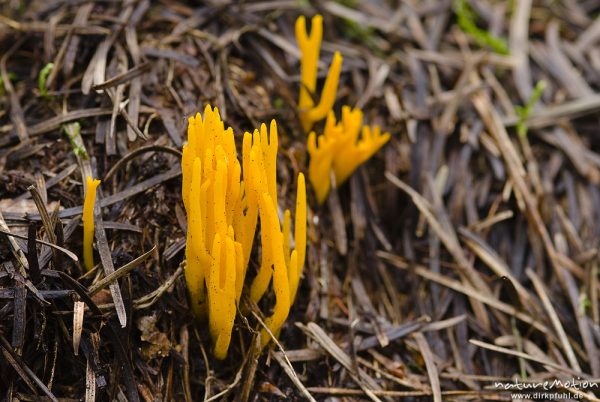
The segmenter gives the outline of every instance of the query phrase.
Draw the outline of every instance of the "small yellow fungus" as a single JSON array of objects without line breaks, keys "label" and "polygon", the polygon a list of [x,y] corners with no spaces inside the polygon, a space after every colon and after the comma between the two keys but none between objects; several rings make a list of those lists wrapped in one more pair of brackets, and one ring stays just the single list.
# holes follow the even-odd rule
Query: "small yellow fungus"
[{"label": "small yellow fungus", "polygon": [[94,267],[92,246],[94,235],[94,209],[96,197],[96,190],[101,181],[88,176],[86,178],[85,194],[83,210],[83,234],[84,264],[86,269],[90,270]]},{"label": "small yellow fungus", "polygon": [[296,21],[295,30],[297,40],[301,54],[301,84],[298,105],[300,113],[300,119],[303,127],[306,132],[310,130],[314,123],[325,118],[334,105],[342,66],[343,58],[339,52],[335,52],[332,62],[330,66],[318,104],[316,106],[313,100],[313,96],[316,92],[317,76],[321,42],[322,42],[322,16],[317,15],[312,18],[312,26],[310,34],[307,33],[306,26],[306,20],[304,16],[300,16]]},{"label": "small yellow fungus", "polygon": [[[327,117],[323,135],[317,136],[315,132],[310,132],[307,145],[311,158],[309,166],[309,179],[314,187],[318,202],[323,204],[331,188],[331,172],[334,172],[336,185],[340,185],[348,179],[358,166],[367,160],[389,140],[389,133],[382,134],[379,127],[362,127],[362,111],[345,106],[342,110],[342,118],[340,123],[336,123],[335,115],[333,111],[343,60],[340,52],[335,53],[326,78],[319,102],[315,105],[313,98],[316,92],[318,65],[323,32],[323,22],[320,14],[312,18],[312,27],[309,35],[306,28],[306,17],[300,16],[296,21],[295,32],[301,56],[301,82],[298,105],[300,120],[305,131],[309,132],[315,123]],[[298,255],[298,263],[302,267],[304,256]],[[358,136],[362,131],[362,136],[359,141]]]},{"label": "small yellow fungus", "polygon": [[314,123],[323,119],[327,116],[328,112],[332,109],[336,99],[336,95],[340,77],[343,59],[341,54],[336,51],[335,53],[323,87],[321,97],[318,104],[310,109],[302,112],[303,125],[306,132],[310,129]]},{"label": "small yellow fungus", "polygon": [[343,106],[342,111],[342,119],[337,124],[333,110],[328,114],[323,134],[318,136],[313,131],[309,136],[307,148],[311,158],[309,166],[309,178],[315,190],[318,202],[323,204],[331,188],[330,172],[333,168],[336,185],[343,184],[359,166],[373,156],[391,138],[389,133],[381,133],[381,129],[377,126],[371,127],[363,125],[361,130],[363,115],[360,109]]},{"label": "small yellow fungus", "polygon": [[[237,308],[243,288],[259,215],[261,224],[262,259],[260,268],[250,287],[250,298],[258,302],[267,290],[272,276],[276,302],[273,316],[267,322],[276,335],[286,318],[295,295],[303,264],[306,246],[306,194],[304,176],[300,174],[298,180],[294,237],[297,245],[290,255],[291,214],[288,210],[284,214],[284,229],[280,228],[278,217],[276,168],[278,144],[277,124],[273,120],[268,129],[265,123],[252,134],[246,132],[243,137],[241,165],[238,159],[232,128],[226,129],[217,109],[206,106],[203,119],[200,113],[189,119],[188,142],[183,146],[182,165],[182,196],[188,219],[185,276],[193,312],[199,320],[207,319],[215,357],[222,359],[227,355]],[[269,337],[263,337],[263,347],[268,341]]]},{"label": "small yellow fungus", "polygon": [[306,17],[300,16],[296,21],[295,29],[296,37],[301,53],[301,83],[298,107],[302,110],[310,109],[313,105],[312,96],[316,90],[317,75],[320,50],[322,39],[322,15],[315,15],[312,19],[312,25],[310,35],[307,33],[306,24]]}]

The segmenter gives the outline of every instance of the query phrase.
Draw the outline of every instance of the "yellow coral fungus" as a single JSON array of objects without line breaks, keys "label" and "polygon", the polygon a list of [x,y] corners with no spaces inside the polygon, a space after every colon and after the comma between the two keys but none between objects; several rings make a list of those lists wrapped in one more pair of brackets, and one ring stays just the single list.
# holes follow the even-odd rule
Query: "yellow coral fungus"
[{"label": "yellow coral fungus", "polygon": [[300,113],[300,117],[304,130],[308,132],[314,123],[325,118],[334,105],[341,72],[343,58],[339,52],[335,52],[332,62],[329,69],[319,101],[316,106],[313,100],[313,96],[316,91],[318,65],[322,35],[322,18],[319,14],[312,18],[312,28],[309,36],[306,29],[306,20],[304,16],[301,16],[297,19],[295,29],[297,39],[301,54],[301,84],[298,105]]},{"label": "yellow coral fungus", "polygon": [[84,264],[86,269],[89,270],[94,267],[92,246],[94,235],[94,209],[96,197],[96,190],[101,181],[88,176],[86,177],[85,196],[83,210],[83,238]]},{"label": "yellow coral fungus", "polygon": [[[252,179],[251,186],[259,203],[262,196],[265,193],[269,194],[271,202],[277,208],[276,177],[276,160],[278,141],[278,135],[276,125],[273,120],[268,133],[265,124],[261,125],[260,131],[255,130],[253,138],[253,143],[250,152],[250,175]],[[258,273],[251,285],[250,292],[250,297],[252,301],[257,302],[261,299],[268,287],[272,274],[272,266],[273,262],[272,257],[272,232],[268,230],[263,230],[261,222],[261,233],[262,255],[261,265]],[[282,242],[282,253],[284,246]]]},{"label": "yellow coral fungus", "polygon": [[[225,129],[217,109],[206,106],[204,118],[199,114],[189,119],[188,142],[183,146],[182,167],[182,197],[188,217],[185,276],[194,313],[200,319],[208,319],[214,354],[220,360],[227,355],[237,308],[243,288],[260,210],[262,254],[261,266],[250,288],[251,300],[258,301],[266,291],[273,275],[273,289],[276,295],[275,313],[268,322],[274,333],[278,333],[289,312],[290,305],[295,295],[303,264],[306,245],[306,194],[304,179],[301,173],[298,180],[295,225],[296,248],[290,253],[291,214],[286,210],[283,233],[280,228],[277,213],[276,164],[278,145],[277,125],[273,120],[268,130],[264,124],[252,134],[245,133],[242,146],[242,163],[238,161],[232,128]],[[263,337],[263,346],[269,338]]]},{"label": "yellow coral fungus", "polygon": [[241,168],[237,155],[232,128],[225,129],[217,109],[212,109],[207,106],[203,117],[199,114],[189,119],[188,134],[188,143],[183,147],[182,166],[182,195],[188,218],[188,229],[186,251],[187,264],[185,274],[193,310],[196,316],[201,319],[208,315],[215,356],[222,359],[226,356],[229,343],[231,330],[236,313],[235,304],[239,297],[245,273],[243,246],[237,239],[250,239],[250,247],[256,225],[256,219],[245,213],[241,207],[244,202],[242,193]]},{"label": "yellow coral fungus", "polygon": [[[343,107],[341,122],[337,124],[333,110],[341,72],[342,60],[341,54],[335,53],[325,81],[319,102],[316,106],[313,97],[316,91],[319,55],[323,32],[322,16],[317,15],[312,18],[312,28],[310,34],[307,33],[305,16],[301,16],[296,20],[295,32],[301,55],[301,82],[298,105],[300,118],[303,128],[307,132],[312,128],[313,124],[327,117],[324,134],[318,137],[314,132],[310,132],[307,146],[311,157],[309,168],[309,178],[315,190],[318,202],[323,204],[331,188],[331,171],[333,170],[336,184],[343,184],[358,166],[366,161],[389,140],[389,133],[381,134],[380,128],[376,126],[372,128],[366,126],[362,128],[362,139],[357,139],[361,132],[362,110]],[[300,265],[304,260],[298,256]]]},{"label": "yellow coral fungus", "polygon": [[[275,188],[276,180],[276,166],[275,162],[277,139],[276,127],[272,123],[270,131],[269,142],[266,146],[266,128],[263,124],[260,132],[256,131],[254,135],[254,142],[250,152],[251,156],[249,165],[252,179],[252,187],[259,197],[266,193],[277,211],[277,205],[276,192],[271,190]],[[273,274],[274,254],[281,252],[283,256],[284,266],[290,268],[290,238],[291,214],[287,209],[284,213],[284,224],[282,229],[277,229],[278,236],[282,236],[282,242],[276,251],[272,249],[275,235],[273,230],[265,229],[263,225],[269,222],[264,223],[261,214],[261,233],[262,257],[260,269],[251,285],[250,292],[250,297],[253,302],[258,302],[267,290]],[[306,245],[306,193],[304,176],[300,173],[298,178],[297,201],[295,223],[295,234],[297,245],[296,249],[300,246],[301,264],[296,269],[302,270]],[[300,274],[294,274],[294,281],[296,285]],[[261,203],[261,212],[263,207]]]},{"label": "yellow coral fungus", "polygon": [[[272,273],[271,246],[272,248],[272,232],[264,229],[261,224],[262,259],[260,268],[256,276],[251,285],[250,292],[250,297],[253,302],[257,302],[261,299],[268,287]],[[253,186],[257,194],[257,198],[260,204],[263,193],[269,194],[264,171],[264,163],[262,159],[262,152],[258,149],[252,149],[251,154],[251,175],[253,179]],[[260,144],[260,135],[256,139],[256,143]]]},{"label": "yellow coral fungus", "polygon": [[298,105],[301,110],[310,109],[313,105],[312,96],[316,90],[317,75],[320,50],[322,39],[322,15],[317,15],[312,18],[312,25],[310,35],[307,33],[306,24],[306,19],[303,15],[297,19],[295,27],[296,37],[301,53],[301,83],[299,101]]},{"label": "yellow coral fungus", "polygon": [[317,137],[316,133],[310,132],[308,143],[308,151],[311,156],[309,167],[309,178],[315,190],[319,204],[324,202],[331,187],[330,178],[330,173],[333,168],[336,184],[339,185],[346,181],[359,166],[373,156],[390,138],[390,133],[381,133],[381,129],[377,126],[371,127],[363,125],[361,139],[358,134],[361,133],[362,113],[358,108],[352,109],[345,105],[342,109],[342,119],[337,124],[333,110],[328,115],[323,134]]},{"label": "yellow coral fungus", "polygon": [[[260,216],[262,243],[263,263],[260,270],[251,287],[251,297],[255,301],[259,300],[268,286],[272,276],[276,302],[272,315],[265,322],[272,334],[277,335],[286,319],[289,313],[290,307],[295,298],[299,281],[302,271],[306,247],[306,193],[304,176],[301,172],[298,177],[295,219],[295,248],[289,256],[290,213],[287,209],[284,214],[284,227],[280,228],[279,220],[277,218],[277,207],[268,193],[264,190],[260,201]],[[263,348],[271,339],[266,331],[262,331],[261,341]],[[257,185],[260,189],[260,181]]]}]

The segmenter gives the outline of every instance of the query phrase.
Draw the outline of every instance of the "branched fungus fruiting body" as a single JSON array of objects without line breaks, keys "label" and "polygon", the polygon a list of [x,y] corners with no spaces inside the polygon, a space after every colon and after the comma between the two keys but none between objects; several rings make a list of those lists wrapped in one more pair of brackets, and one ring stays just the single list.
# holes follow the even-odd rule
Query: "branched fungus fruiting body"
[{"label": "branched fungus fruiting body", "polygon": [[[229,344],[231,330],[236,313],[235,304],[238,299],[245,270],[242,245],[235,237],[242,239],[255,235],[256,218],[253,224],[240,206],[244,202],[242,195],[241,167],[237,155],[232,128],[225,129],[217,109],[212,109],[207,106],[203,117],[199,114],[189,119],[188,134],[188,143],[183,147],[182,166],[182,195],[188,218],[188,228],[186,248],[186,257],[187,263],[185,275],[193,311],[198,319],[204,319],[208,316],[215,356],[222,358],[226,356]],[[232,225],[236,221],[240,222],[235,231]],[[215,255],[217,248],[225,257]]]},{"label": "branched fungus fruiting body", "polygon": [[[307,148],[311,158],[309,166],[309,178],[315,190],[318,202],[323,203],[327,197],[331,186],[330,173],[333,168],[336,185],[340,185],[345,182],[358,167],[373,156],[391,138],[389,133],[381,133],[381,129],[377,126],[372,127],[362,126],[362,112],[358,109],[352,109],[345,105],[342,109],[342,119],[337,124],[333,110],[328,114],[323,134],[318,137],[314,131],[309,136]],[[362,130],[362,136],[358,137]]]},{"label": "branched fungus fruiting body", "polygon": [[[290,247],[289,243],[291,214],[289,210],[284,211],[284,224],[282,229],[277,216],[277,207],[267,192],[263,191],[260,203],[260,217],[262,240],[263,264],[267,263],[270,269],[262,271],[264,276],[257,275],[251,289],[267,289],[272,274],[276,303],[272,315],[265,322],[271,333],[277,336],[289,313],[290,307],[296,296],[299,280],[301,276],[306,248],[306,193],[304,176],[301,172],[298,177],[295,219],[295,248],[289,256]],[[261,335],[261,342],[263,347],[272,339],[264,329]],[[257,301],[262,297],[261,293],[256,293]]]},{"label": "branched fungus fruiting body", "polygon": [[[301,82],[298,106],[301,111],[310,109],[314,104],[312,97],[316,90],[318,64],[322,39],[322,16],[317,15],[312,18],[312,25],[310,35],[307,33],[306,24],[306,19],[303,15],[296,20],[295,31],[297,40],[301,54]],[[304,124],[309,122],[302,121],[305,131],[311,128]]]},{"label": "branched fungus fruiting body", "polygon": [[309,130],[315,122],[319,121],[326,117],[329,111],[333,108],[336,98],[337,90],[341,73],[343,59],[341,54],[336,51],[329,69],[323,88],[321,96],[317,105],[306,111],[302,112],[303,118],[307,123],[304,123],[305,131]]},{"label": "branched fungus fruiting body", "polygon": [[[314,132],[310,132],[307,145],[311,157],[309,167],[309,179],[313,186],[319,203],[324,203],[331,188],[331,173],[333,169],[336,185],[340,185],[348,179],[358,166],[366,161],[389,140],[389,133],[382,134],[378,126],[371,128],[367,126],[361,128],[362,120],[362,110],[343,106],[341,122],[336,124],[335,114],[332,109],[335,103],[343,59],[339,52],[335,53],[325,81],[319,102],[315,105],[313,97],[316,91],[319,55],[323,32],[322,16],[318,15],[312,18],[312,28],[309,36],[306,29],[306,20],[303,15],[297,19],[295,28],[296,36],[301,55],[301,82],[298,106],[300,119],[304,129],[307,133],[315,123],[327,117],[323,135],[319,136]],[[304,259],[298,256],[301,266]],[[358,137],[362,131],[362,136],[360,141]]]},{"label": "branched fungus fruiting body", "polygon": [[86,179],[85,194],[83,210],[83,233],[84,265],[87,270],[91,270],[94,266],[92,245],[94,236],[94,229],[95,225],[94,220],[94,211],[96,196],[96,192],[98,185],[102,182],[87,175]]},{"label": "branched fungus fruiting body", "polygon": [[332,62],[330,66],[318,104],[316,106],[313,97],[316,91],[318,67],[323,28],[322,27],[322,16],[317,15],[312,18],[312,25],[310,34],[307,33],[306,26],[306,20],[304,16],[300,16],[296,22],[295,31],[297,40],[301,54],[301,84],[298,105],[301,121],[304,129],[307,133],[315,122],[323,119],[332,108],[335,102],[339,81],[343,59],[339,52],[335,52]]},{"label": "branched fungus fruiting body", "polygon": [[[188,142],[183,148],[182,165],[182,196],[188,219],[186,254],[187,262],[185,276],[194,313],[199,320],[208,319],[215,357],[222,359],[227,355],[237,308],[243,288],[259,215],[261,224],[262,261],[261,266],[250,287],[250,298],[257,303],[267,290],[273,275],[273,289],[276,295],[275,313],[268,322],[274,333],[278,333],[286,318],[295,295],[303,264],[306,245],[306,192],[303,174],[299,175],[297,192],[295,226],[296,249],[290,253],[291,214],[286,210],[282,232],[277,215],[277,186],[276,167],[278,144],[277,124],[273,120],[268,129],[265,123],[252,134],[244,133],[242,148],[242,163],[238,162],[232,128],[225,129],[217,109],[206,106],[204,118],[199,114],[189,119]],[[263,346],[271,339],[264,336]]]}]

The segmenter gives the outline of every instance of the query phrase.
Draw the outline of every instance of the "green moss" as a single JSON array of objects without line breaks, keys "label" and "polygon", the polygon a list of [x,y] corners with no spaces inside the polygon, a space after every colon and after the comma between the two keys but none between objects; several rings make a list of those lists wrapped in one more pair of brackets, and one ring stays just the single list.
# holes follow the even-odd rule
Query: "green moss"
[{"label": "green moss", "polygon": [[372,50],[376,51],[379,50],[373,37],[374,33],[374,29],[371,27],[365,27],[358,23],[352,20],[344,19],[344,23],[342,26],[343,33],[347,38],[355,40],[361,42]]},{"label": "green moss", "polygon": [[588,295],[584,293],[581,293],[579,299],[579,305],[580,313],[581,315],[585,315],[587,311],[589,311],[592,307],[592,302]]},{"label": "green moss", "polygon": [[[374,51],[380,54],[380,51],[374,39],[374,33],[375,31],[372,27],[364,26],[353,20],[342,18],[343,23],[340,27],[343,34],[346,38],[360,42]],[[355,0],[335,0],[335,2],[349,9],[357,9],[359,1]]]},{"label": "green moss", "polygon": [[500,54],[509,54],[508,46],[505,39],[494,36],[488,31],[482,29],[477,26],[476,21],[477,17],[468,4],[466,0],[454,0],[453,6],[455,14],[456,14],[459,27],[466,33],[472,37],[481,47],[488,47]]}]

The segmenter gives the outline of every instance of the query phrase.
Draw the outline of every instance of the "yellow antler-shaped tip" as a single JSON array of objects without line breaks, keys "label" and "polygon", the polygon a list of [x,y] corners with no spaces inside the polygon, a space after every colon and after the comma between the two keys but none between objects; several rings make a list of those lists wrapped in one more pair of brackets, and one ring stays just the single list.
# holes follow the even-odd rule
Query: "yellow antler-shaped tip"
[{"label": "yellow antler-shaped tip", "polygon": [[83,210],[83,227],[84,237],[83,241],[84,255],[84,264],[86,269],[90,270],[94,267],[92,243],[94,236],[94,229],[95,225],[94,218],[94,209],[96,197],[96,190],[101,181],[88,176],[86,177],[85,196]]},{"label": "yellow antler-shaped tip", "polygon": [[295,28],[296,36],[301,53],[301,84],[299,102],[299,106],[300,110],[310,109],[313,105],[312,96],[316,88],[318,65],[322,35],[322,17],[319,15],[313,16],[310,36],[307,32],[306,27],[306,20],[304,16],[301,16],[297,19]]},{"label": "yellow antler-shaped tip", "polygon": [[359,166],[373,156],[390,138],[390,133],[381,134],[379,126],[370,127],[366,126],[362,127],[362,138],[360,138],[362,119],[362,111],[344,106],[342,110],[342,120],[337,123],[332,111],[328,115],[323,134],[317,137],[313,131],[310,135],[308,141],[307,148],[311,158],[309,166],[309,179],[313,185],[319,203],[323,203],[327,197],[331,186],[330,174],[333,168],[336,185],[342,185]]}]

